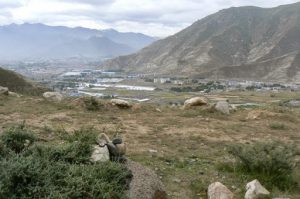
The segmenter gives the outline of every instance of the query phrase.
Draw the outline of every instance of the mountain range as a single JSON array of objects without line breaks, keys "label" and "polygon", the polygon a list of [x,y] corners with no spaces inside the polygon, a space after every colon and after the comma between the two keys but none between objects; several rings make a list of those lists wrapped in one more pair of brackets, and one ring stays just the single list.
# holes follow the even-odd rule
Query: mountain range
[{"label": "mountain range", "polygon": [[166,38],[155,42],[149,46],[134,54],[126,56],[122,56],[108,61],[103,64],[104,68],[119,69],[129,72],[135,72],[150,73],[164,75],[177,75],[194,77],[211,78],[265,80],[269,81],[300,82],[300,3],[285,5],[273,8],[262,8],[249,6],[245,7],[234,7],[222,10],[216,13],[197,21],[193,24],[175,35]]},{"label": "mountain range", "polygon": [[60,26],[49,26],[42,24],[30,24],[26,23],[21,25],[15,24],[0,26],[0,60],[11,60],[34,59],[61,59],[73,57],[80,57],[98,59],[104,59],[132,53],[152,43],[156,38],[138,33],[122,33],[112,29],[102,30],[89,29],[80,27],[76,28],[71,28]]}]

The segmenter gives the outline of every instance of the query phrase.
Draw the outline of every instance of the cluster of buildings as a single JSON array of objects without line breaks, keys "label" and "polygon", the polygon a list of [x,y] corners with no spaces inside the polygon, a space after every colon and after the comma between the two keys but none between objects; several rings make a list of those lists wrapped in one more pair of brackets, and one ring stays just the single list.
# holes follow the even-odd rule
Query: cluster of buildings
[{"label": "cluster of buildings", "polygon": [[[279,91],[283,90],[296,91],[300,91],[300,82],[299,84],[295,83],[283,83],[261,82],[257,81],[239,80],[222,80],[214,81],[207,79],[199,79],[177,78],[161,77],[159,78],[153,78],[153,82],[157,84],[171,84],[179,86],[195,86],[201,84],[210,84],[210,82],[217,83],[217,84],[222,86],[224,89],[229,90],[241,90],[262,91]],[[148,78],[147,81],[150,81]],[[152,83],[152,78],[151,80]]]}]

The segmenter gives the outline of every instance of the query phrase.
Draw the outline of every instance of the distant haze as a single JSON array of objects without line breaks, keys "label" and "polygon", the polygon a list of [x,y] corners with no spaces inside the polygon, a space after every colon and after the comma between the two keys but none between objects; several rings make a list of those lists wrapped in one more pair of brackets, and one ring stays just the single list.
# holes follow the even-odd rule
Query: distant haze
[{"label": "distant haze", "polygon": [[0,0],[0,25],[15,23],[19,24],[24,23],[42,23],[50,25],[61,25],[71,27],[75,27],[79,26],[96,29],[108,29],[112,28],[122,32],[139,32],[153,36],[164,37],[173,34],[186,27],[195,21],[224,8],[250,5],[262,7],[272,7],[280,5],[298,2],[299,0],[231,0]]},{"label": "distant haze", "polygon": [[5,61],[31,59],[29,60],[52,59],[83,58],[100,60],[117,56],[129,54],[134,52],[152,43],[156,39],[145,35],[134,33],[121,33],[112,29],[106,30],[97,30],[82,28],[70,28],[61,26],[57,27],[51,26],[47,26],[43,24],[24,24],[20,25],[12,24],[5,26],[0,26],[0,60]]}]

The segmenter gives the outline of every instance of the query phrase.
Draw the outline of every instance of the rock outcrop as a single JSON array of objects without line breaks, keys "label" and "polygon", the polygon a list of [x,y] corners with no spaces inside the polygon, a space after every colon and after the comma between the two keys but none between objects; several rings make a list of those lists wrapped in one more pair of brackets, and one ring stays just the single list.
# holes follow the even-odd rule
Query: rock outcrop
[{"label": "rock outcrop", "polygon": [[17,94],[19,93],[11,92],[9,90],[9,96],[16,97],[17,98],[19,98],[23,95]]},{"label": "rock outcrop", "polygon": [[224,114],[225,114],[229,115],[230,113],[230,106],[228,102],[224,101],[220,101],[215,105],[215,109],[220,112]]},{"label": "rock outcrop", "polygon": [[9,91],[10,90],[6,87],[4,87],[0,86],[0,95],[10,96],[19,98],[20,96],[21,98],[21,95],[17,93]]},{"label": "rock outcrop", "polygon": [[270,195],[270,193],[266,188],[261,185],[259,181],[255,179],[256,180],[250,181],[252,182],[247,183],[246,188],[247,191],[245,195],[245,199],[259,199],[264,198]]},{"label": "rock outcrop", "polygon": [[211,184],[210,184],[208,188],[208,199],[233,199],[234,197],[233,193],[229,190],[226,186],[219,182],[215,182]]},{"label": "rock outcrop", "polygon": [[106,145],[102,146],[94,145],[93,148],[93,152],[91,157],[91,161],[94,162],[105,162],[110,160],[110,155],[108,149],[108,147]]},{"label": "rock outcrop", "polygon": [[128,108],[131,108],[132,106],[128,101],[119,99],[113,99],[109,102],[111,102],[111,104],[120,108],[126,108],[124,109]]},{"label": "rock outcrop", "polygon": [[164,187],[158,176],[155,173],[155,172],[149,169],[144,167],[138,163],[128,160],[126,164],[127,168],[131,171],[133,176],[132,180],[130,184],[130,189],[128,195],[130,199],[166,199],[167,195],[165,191],[164,192]]},{"label": "rock outcrop", "polygon": [[286,106],[295,107],[300,107],[300,99],[293,99],[295,100],[290,100],[284,104],[288,105]]},{"label": "rock outcrop", "polygon": [[185,101],[184,104],[183,108],[186,109],[187,109],[194,106],[203,106],[208,104],[208,102],[207,98],[203,97],[193,97],[195,98],[191,98]]},{"label": "rock outcrop", "polygon": [[4,87],[0,86],[0,95],[7,95],[5,96],[9,95],[9,91],[7,87]]},{"label": "rock outcrop", "polygon": [[43,92],[43,97],[49,101],[56,102],[61,102],[63,99],[63,97],[60,93],[56,92],[45,92],[44,94]]}]

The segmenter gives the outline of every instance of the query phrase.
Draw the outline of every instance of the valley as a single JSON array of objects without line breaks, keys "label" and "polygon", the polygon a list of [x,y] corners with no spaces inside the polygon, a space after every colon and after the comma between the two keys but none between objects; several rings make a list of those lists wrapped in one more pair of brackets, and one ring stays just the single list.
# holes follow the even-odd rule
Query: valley
[{"label": "valley", "polygon": [[300,199],[300,2],[296,0],[268,1],[226,1],[215,0],[207,1],[185,0],[162,1],[144,0],[137,1],[115,0],[111,1],[45,0],[16,0],[0,2],[0,199],[180,199]]}]

